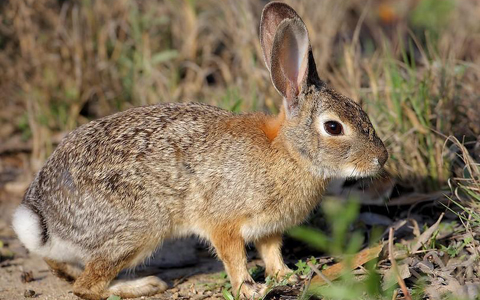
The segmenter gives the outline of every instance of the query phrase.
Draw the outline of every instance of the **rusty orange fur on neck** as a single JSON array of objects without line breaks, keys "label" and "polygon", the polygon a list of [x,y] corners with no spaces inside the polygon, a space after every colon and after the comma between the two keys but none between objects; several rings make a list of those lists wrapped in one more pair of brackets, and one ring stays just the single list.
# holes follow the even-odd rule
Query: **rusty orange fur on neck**
[{"label": "rusty orange fur on neck", "polygon": [[270,142],[274,140],[277,136],[285,120],[285,112],[283,106],[282,107],[280,113],[276,116],[268,116],[265,120],[264,124],[262,124],[262,129],[269,140]]}]

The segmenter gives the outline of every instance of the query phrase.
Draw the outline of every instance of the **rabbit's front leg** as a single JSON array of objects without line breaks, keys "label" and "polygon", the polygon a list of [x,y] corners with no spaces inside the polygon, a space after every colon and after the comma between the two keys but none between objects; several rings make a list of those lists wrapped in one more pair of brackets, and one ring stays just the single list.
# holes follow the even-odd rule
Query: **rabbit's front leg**
[{"label": "rabbit's front leg", "polygon": [[247,260],[244,240],[240,234],[239,230],[233,230],[227,227],[213,232],[211,236],[211,241],[216,250],[218,257],[222,260],[232,285],[232,293],[236,296],[239,292],[242,297],[249,299],[257,299],[262,297],[266,293],[267,289],[266,285],[255,283],[254,281],[248,272],[247,265]]},{"label": "rabbit's front leg", "polygon": [[285,265],[282,255],[281,251],[282,241],[282,234],[275,234],[270,236],[264,237],[258,240],[255,245],[261,257],[265,264],[265,272],[266,276],[268,276],[279,279],[282,279],[288,276],[288,282],[293,283],[298,282],[298,277],[294,275],[292,270]]}]

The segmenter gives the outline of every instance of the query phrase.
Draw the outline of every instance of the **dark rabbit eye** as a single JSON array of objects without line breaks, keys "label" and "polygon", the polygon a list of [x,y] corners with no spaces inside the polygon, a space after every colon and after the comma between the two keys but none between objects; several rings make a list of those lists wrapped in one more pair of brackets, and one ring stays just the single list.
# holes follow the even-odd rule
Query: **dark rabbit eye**
[{"label": "dark rabbit eye", "polygon": [[340,135],[343,133],[343,129],[341,124],[335,121],[328,121],[324,123],[325,130],[331,135],[335,136]]}]

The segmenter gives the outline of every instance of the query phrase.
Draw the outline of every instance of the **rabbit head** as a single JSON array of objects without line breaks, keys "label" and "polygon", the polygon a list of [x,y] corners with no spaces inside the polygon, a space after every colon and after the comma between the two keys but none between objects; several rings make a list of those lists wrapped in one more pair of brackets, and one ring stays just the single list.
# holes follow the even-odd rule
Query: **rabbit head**
[{"label": "rabbit head", "polygon": [[277,90],[283,97],[285,120],[281,129],[282,140],[287,145],[288,149],[307,164],[313,173],[325,178],[340,177],[360,177],[374,175],[382,168],[388,157],[388,153],[384,145],[377,135],[367,115],[357,103],[330,88],[319,78],[313,56],[306,27],[303,21],[291,7],[283,3],[271,2],[263,10],[260,29],[260,38],[265,62],[269,70],[273,84]]}]

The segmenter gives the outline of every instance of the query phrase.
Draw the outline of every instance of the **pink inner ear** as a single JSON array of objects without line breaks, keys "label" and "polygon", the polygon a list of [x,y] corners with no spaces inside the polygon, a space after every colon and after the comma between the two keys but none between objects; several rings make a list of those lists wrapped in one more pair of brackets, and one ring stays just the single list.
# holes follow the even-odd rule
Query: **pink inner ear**
[{"label": "pink inner ear", "polygon": [[308,53],[309,49],[308,44],[308,39],[307,37],[307,42],[306,49],[303,49],[303,57],[300,57],[299,60],[299,70],[297,74],[297,83],[299,87],[301,87],[304,80],[306,79],[308,67]]},{"label": "pink inner ear", "polygon": [[293,23],[285,29],[280,54],[281,68],[286,80],[285,86],[287,90],[285,90],[287,98],[297,96],[299,93],[307,72],[308,64],[308,56],[309,44],[308,35],[305,29],[297,24]]}]

